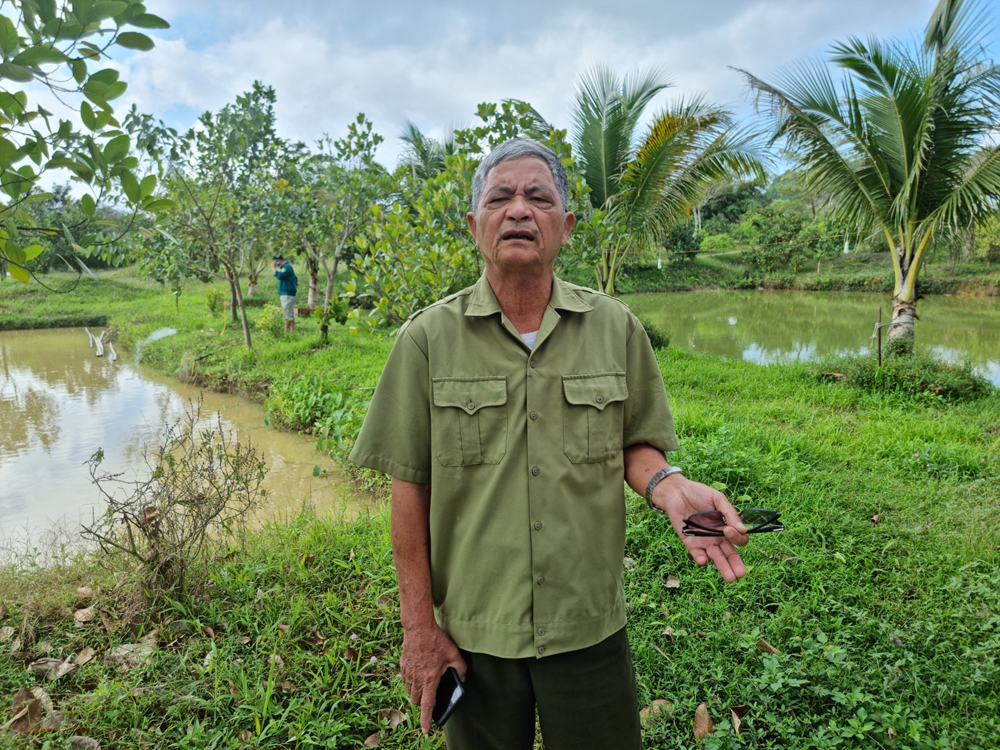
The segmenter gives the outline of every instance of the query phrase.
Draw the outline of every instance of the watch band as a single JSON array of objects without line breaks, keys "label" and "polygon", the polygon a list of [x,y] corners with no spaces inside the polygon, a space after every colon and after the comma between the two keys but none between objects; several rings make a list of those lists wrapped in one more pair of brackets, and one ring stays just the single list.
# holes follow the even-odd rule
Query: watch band
[{"label": "watch band", "polygon": [[663,469],[654,474],[647,486],[645,496],[648,505],[651,510],[662,514],[667,515],[665,511],[656,506],[652,502],[652,493],[657,484],[665,478],[671,475],[684,472],[681,468],[676,466],[671,466]]}]

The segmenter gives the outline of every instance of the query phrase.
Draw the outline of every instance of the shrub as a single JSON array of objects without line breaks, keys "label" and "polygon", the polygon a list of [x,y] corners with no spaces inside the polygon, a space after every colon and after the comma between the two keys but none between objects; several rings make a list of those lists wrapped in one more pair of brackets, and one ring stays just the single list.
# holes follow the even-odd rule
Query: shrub
[{"label": "shrub", "polygon": [[219,289],[211,288],[206,291],[205,298],[205,305],[210,314],[214,317],[218,317],[224,309],[226,298],[226,293]]},{"label": "shrub", "polygon": [[275,305],[268,303],[263,306],[254,324],[255,328],[267,332],[276,337],[282,335],[284,328],[284,316],[281,308]]},{"label": "shrub", "polygon": [[201,404],[196,404],[178,421],[169,426],[160,445],[153,452],[143,451],[148,477],[134,480],[100,470],[105,453],[100,449],[87,461],[92,479],[108,508],[82,529],[84,538],[97,542],[106,554],[126,556],[139,570],[145,589],[169,594],[176,599],[197,589],[202,579],[191,576],[237,535],[259,506],[265,492],[260,488],[267,472],[266,463],[253,445],[239,442],[221,423],[221,417],[209,423],[202,419]]},{"label": "shrub", "polygon": [[700,249],[700,234],[695,230],[693,222],[689,220],[677,224],[668,234],[664,243],[664,247],[671,256],[688,260],[693,260],[697,255]]},{"label": "shrub", "polygon": [[729,250],[736,247],[736,242],[732,235],[726,234],[707,235],[700,241],[700,249],[703,251],[714,251]]},{"label": "shrub", "polygon": [[850,386],[863,391],[915,395],[923,397],[953,400],[966,400],[989,396],[994,390],[993,386],[984,378],[974,372],[971,365],[967,363],[953,365],[937,359],[927,352],[909,350],[907,343],[893,338],[884,348],[881,368],[874,353],[847,356],[827,361],[822,369],[827,372],[831,370],[842,373]]},{"label": "shrub", "polygon": [[655,349],[668,348],[670,339],[669,334],[660,327],[643,316],[637,315],[638,320],[642,325],[652,346]]}]

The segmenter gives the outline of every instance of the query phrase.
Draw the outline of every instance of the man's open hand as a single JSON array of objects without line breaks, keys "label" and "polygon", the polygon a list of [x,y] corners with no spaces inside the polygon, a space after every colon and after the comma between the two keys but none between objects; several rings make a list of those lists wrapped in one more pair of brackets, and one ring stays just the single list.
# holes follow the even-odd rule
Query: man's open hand
[{"label": "man's open hand", "polygon": [[401,675],[412,703],[420,707],[420,720],[422,732],[428,733],[430,729],[437,688],[441,678],[448,667],[455,667],[461,680],[465,680],[467,667],[456,646],[436,624],[428,628],[404,630],[404,639],[400,661]]},{"label": "man's open hand", "polygon": [[[652,502],[667,513],[676,532],[683,542],[694,562],[702,567],[711,560],[726,582],[732,582],[746,575],[746,568],[734,546],[745,546],[749,540],[745,527],[739,519],[739,514],[722,493],[709,486],[688,480],[680,475],[662,480],[653,491]],[[727,524],[723,530],[725,537],[685,536],[682,532],[684,520],[697,512],[719,510],[726,517]]]}]

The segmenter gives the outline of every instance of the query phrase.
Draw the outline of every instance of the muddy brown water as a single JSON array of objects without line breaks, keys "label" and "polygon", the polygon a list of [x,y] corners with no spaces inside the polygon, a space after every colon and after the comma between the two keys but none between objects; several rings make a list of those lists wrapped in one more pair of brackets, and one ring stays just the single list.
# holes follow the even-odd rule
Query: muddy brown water
[{"label": "muddy brown water", "polygon": [[[203,418],[221,417],[223,427],[242,441],[250,441],[264,454],[269,470],[266,480],[267,500],[259,515],[262,520],[293,518],[306,504],[320,513],[341,513],[350,518],[371,507],[369,500],[347,491],[335,464],[314,450],[313,438],[266,427],[261,405],[237,396],[204,391],[130,363],[127,353],[119,353],[118,362],[96,357],[82,329],[0,332],[0,540],[35,536],[58,524],[70,530],[104,510],[84,462],[100,447],[106,452],[102,469],[131,476],[143,465],[142,446],[156,446],[166,427],[201,397]],[[327,476],[313,476],[317,464],[331,471]]]}]

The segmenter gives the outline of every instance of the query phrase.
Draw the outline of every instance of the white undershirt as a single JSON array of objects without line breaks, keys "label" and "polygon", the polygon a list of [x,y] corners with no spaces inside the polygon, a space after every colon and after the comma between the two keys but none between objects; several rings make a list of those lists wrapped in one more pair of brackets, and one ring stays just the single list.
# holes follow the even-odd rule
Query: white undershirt
[{"label": "white undershirt", "polygon": [[537,331],[532,332],[520,334],[522,339],[529,348],[529,349],[533,349],[538,332]]}]

